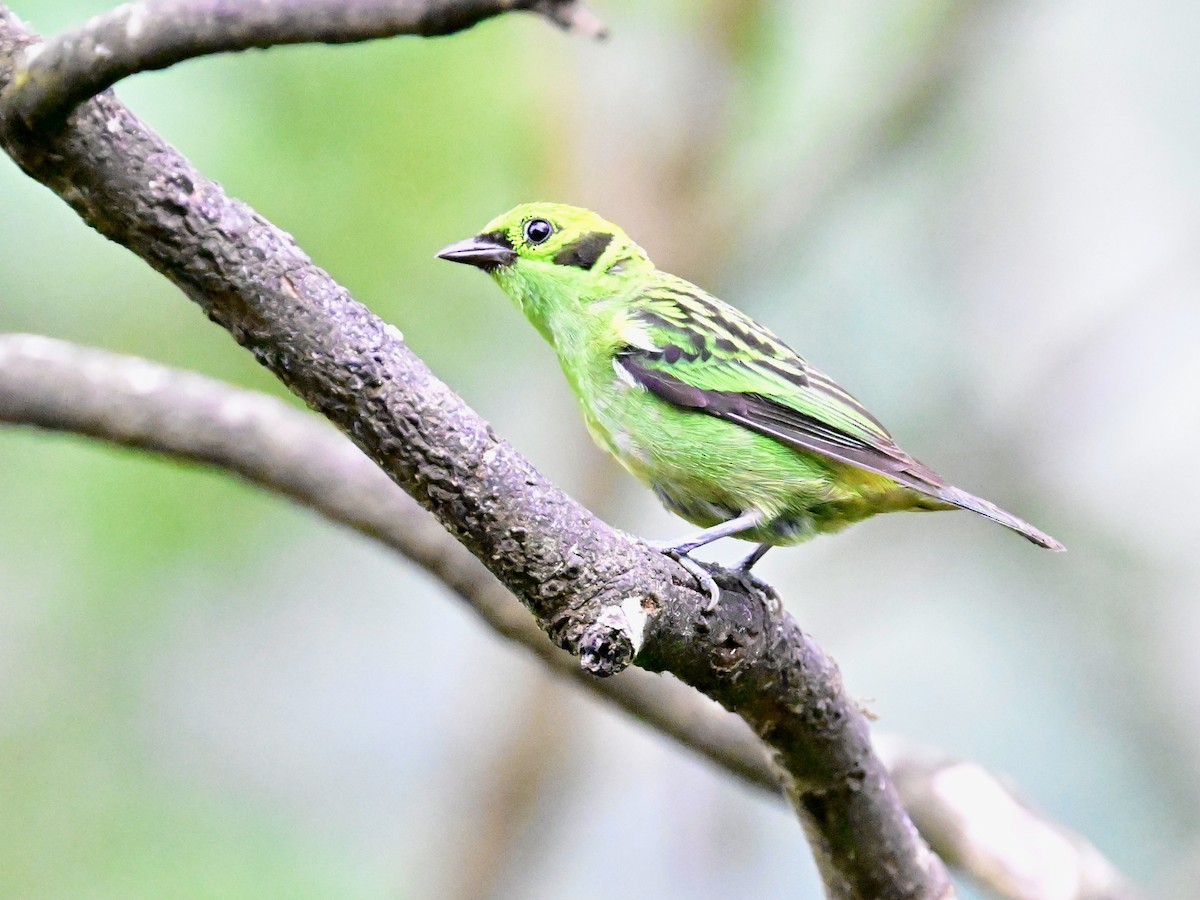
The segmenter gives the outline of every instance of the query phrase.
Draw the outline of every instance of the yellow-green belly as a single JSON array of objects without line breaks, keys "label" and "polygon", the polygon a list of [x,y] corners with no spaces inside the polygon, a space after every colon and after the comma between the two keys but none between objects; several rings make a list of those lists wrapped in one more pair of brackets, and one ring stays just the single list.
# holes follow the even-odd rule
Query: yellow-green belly
[{"label": "yellow-green belly", "polygon": [[708,527],[755,509],[764,513],[768,524],[737,535],[740,539],[779,545],[796,544],[820,533],[837,531],[852,523],[882,512],[921,509],[943,509],[947,506],[904,487],[889,478],[793,448],[702,411],[678,408],[634,387],[619,387],[584,403],[585,418],[593,437],[634,475],[653,490],[668,508],[697,526]]}]

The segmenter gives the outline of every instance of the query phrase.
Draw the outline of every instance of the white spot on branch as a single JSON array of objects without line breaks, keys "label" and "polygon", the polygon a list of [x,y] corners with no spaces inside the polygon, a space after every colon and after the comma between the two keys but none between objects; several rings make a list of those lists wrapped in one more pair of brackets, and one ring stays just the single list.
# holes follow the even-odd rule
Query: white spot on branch
[{"label": "white spot on branch", "polygon": [[[131,41],[135,41],[141,36],[144,31],[145,25],[145,12],[143,8],[135,4],[126,4],[124,9],[128,10],[128,17],[125,28],[126,37]],[[112,12],[115,14],[121,11],[121,7]]]},{"label": "white spot on branch", "polygon": [[167,382],[167,373],[159,366],[140,360],[131,360],[122,373],[131,393],[135,395],[148,395],[153,394],[163,389]]},{"label": "white spot on branch", "polygon": [[45,43],[39,42],[26,48],[23,54],[21,62],[21,67],[27,69],[43,52],[45,48]]},{"label": "white spot on branch", "polygon": [[624,614],[628,624],[635,658],[644,642],[645,630],[648,618],[641,597],[628,597],[620,603],[620,608]]}]

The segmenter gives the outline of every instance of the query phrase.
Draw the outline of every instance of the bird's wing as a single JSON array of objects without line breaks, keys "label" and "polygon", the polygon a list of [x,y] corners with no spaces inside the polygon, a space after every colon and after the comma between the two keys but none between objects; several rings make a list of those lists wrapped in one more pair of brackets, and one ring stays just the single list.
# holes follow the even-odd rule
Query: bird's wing
[{"label": "bird's wing", "polygon": [[899,448],[886,429],[855,398],[807,363],[769,331],[735,309],[682,280],[667,279],[641,292],[630,306],[639,339],[619,349],[614,360],[639,386],[669,403],[727,420],[794,448],[814,453],[888,477],[923,494],[939,497],[948,486],[940,477]]}]

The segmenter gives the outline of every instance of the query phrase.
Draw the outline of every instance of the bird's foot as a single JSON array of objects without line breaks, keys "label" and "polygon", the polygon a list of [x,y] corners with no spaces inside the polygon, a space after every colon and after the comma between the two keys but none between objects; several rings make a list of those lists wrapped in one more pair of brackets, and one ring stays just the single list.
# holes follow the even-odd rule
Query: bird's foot
[{"label": "bird's foot", "polygon": [[721,591],[710,573],[698,562],[688,555],[689,550],[695,549],[687,544],[673,545],[663,542],[646,541],[649,546],[676,561],[695,578],[701,590],[707,593],[710,599],[708,604],[704,607],[704,612],[712,612],[717,608],[720,602]]},{"label": "bird's foot", "polygon": [[771,597],[777,597],[772,586],[751,574],[751,569],[773,545],[764,543],[760,545],[740,562],[733,571],[735,572],[742,584],[746,585],[749,589]]},{"label": "bird's foot", "polygon": [[778,595],[773,587],[768,583],[760,579],[754,575],[747,569],[742,566],[734,570],[740,582],[753,592],[761,594],[774,599],[778,599]]}]

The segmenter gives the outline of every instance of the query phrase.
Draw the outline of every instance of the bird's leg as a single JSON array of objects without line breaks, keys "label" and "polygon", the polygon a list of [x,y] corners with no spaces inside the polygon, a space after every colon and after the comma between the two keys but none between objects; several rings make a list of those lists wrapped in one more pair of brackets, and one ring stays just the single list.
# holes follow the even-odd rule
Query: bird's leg
[{"label": "bird's leg", "polygon": [[770,550],[773,545],[766,543],[762,543],[751,553],[739,563],[738,570],[748,574],[751,568]]},{"label": "bird's leg", "polygon": [[765,517],[760,511],[753,510],[714,526],[704,529],[686,541],[666,546],[651,544],[663,552],[672,551],[677,554],[686,555],[692,551],[724,537],[731,536],[758,526],[764,521]]},{"label": "bird's leg", "polygon": [[688,554],[693,550],[719,539],[737,534],[760,525],[765,517],[760,511],[755,510],[743,514],[727,521],[703,530],[691,538],[681,543],[664,545],[657,542],[647,542],[653,547],[674,559],[696,579],[700,587],[709,593],[710,601],[705,610],[711,613],[720,602],[720,589],[707,571],[698,563],[690,558]]}]

